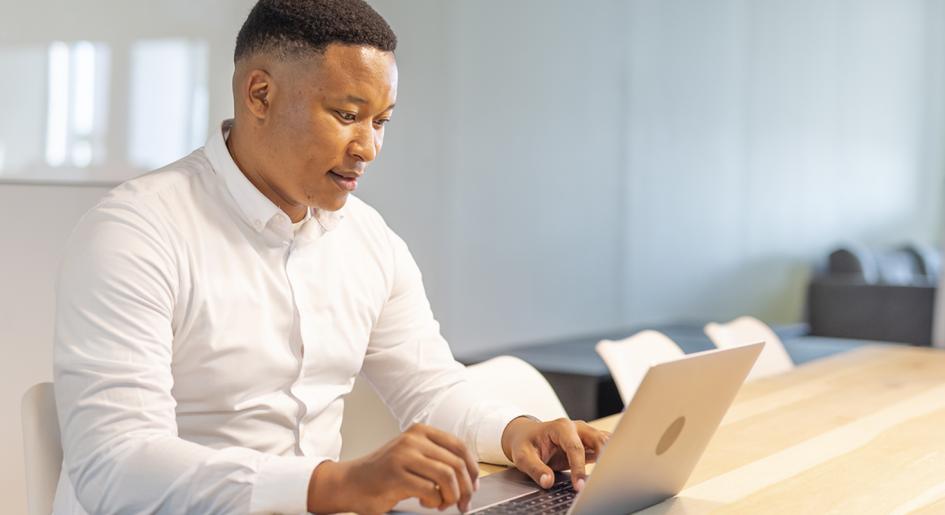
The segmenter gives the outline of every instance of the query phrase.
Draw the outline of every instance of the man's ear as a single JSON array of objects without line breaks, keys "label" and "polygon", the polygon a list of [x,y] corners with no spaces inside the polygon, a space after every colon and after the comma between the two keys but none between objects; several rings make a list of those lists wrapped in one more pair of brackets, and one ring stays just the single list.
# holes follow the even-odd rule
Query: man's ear
[{"label": "man's ear", "polygon": [[274,87],[272,77],[267,71],[260,69],[254,69],[249,72],[244,82],[244,103],[253,116],[259,119],[267,118],[270,107],[270,103],[274,92]]}]

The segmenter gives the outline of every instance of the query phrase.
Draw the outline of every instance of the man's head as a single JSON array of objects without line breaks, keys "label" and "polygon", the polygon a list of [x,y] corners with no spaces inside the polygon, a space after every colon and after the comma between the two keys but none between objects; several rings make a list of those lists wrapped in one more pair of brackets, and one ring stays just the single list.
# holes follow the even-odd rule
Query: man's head
[{"label": "man's head", "polygon": [[230,143],[230,150],[240,167],[261,191],[287,212],[298,213],[309,207],[331,210],[341,209],[367,164],[380,152],[385,125],[390,118],[397,91],[397,71],[393,53],[397,38],[382,17],[361,0],[260,0],[252,10],[237,37],[233,86],[236,121]]}]

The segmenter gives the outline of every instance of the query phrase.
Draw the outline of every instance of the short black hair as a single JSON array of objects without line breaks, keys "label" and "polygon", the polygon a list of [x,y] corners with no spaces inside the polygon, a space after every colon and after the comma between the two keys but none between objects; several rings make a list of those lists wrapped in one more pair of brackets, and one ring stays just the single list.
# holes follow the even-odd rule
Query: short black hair
[{"label": "short black hair", "polygon": [[252,9],[237,36],[234,61],[261,51],[274,51],[281,57],[291,57],[307,51],[322,53],[328,45],[334,43],[369,46],[384,51],[394,51],[397,43],[396,35],[384,19],[372,7],[362,0],[260,0]]}]

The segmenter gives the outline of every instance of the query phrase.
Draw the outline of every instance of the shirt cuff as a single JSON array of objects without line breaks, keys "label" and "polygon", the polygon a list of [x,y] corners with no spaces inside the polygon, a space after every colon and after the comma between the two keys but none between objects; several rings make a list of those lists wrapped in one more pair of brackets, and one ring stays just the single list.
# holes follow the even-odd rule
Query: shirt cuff
[{"label": "shirt cuff", "polygon": [[493,411],[482,419],[478,427],[476,437],[476,449],[479,461],[493,464],[510,466],[514,464],[505,456],[502,449],[501,440],[504,430],[513,419],[523,416],[532,416],[512,407],[502,407]]},{"label": "shirt cuff", "polygon": [[318,458],[312,457],[265,455],[262,460],[257,473],[257,479],[253,487],[250,508],[250,512],[254,514],[284,513],[289,514],[307,513],[308,489],[310,479],[315,468],[322,462],[328,459],[324,457]]}]

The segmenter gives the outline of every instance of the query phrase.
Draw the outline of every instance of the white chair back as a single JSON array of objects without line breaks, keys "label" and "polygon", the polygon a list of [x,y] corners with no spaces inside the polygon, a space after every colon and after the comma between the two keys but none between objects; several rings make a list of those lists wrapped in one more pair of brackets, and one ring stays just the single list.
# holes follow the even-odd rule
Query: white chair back
[{"label": "white chair back", "polygon": [[785,372],[794,368],[794,364],[776,333],[765,323],[753,317],[743,316],[727,323],[708,323],[704,329],[705,333],[718,348],[727,348],[755,343],[761,341],[765,342],[764,347],[749,375],[747,381]]},{"label": "white chair back", "polygon": [[341,460],[348,460],[360,457],[374,451],[400,433],[399,423],[378,395],[368,380],[360,374],[356,380],[352,390],[346,397],[341,430],[342,438],[342,449],[340,455]]},{"label": "white chair back", "polygon": [[[467,367],[467,376],[474,389],[484,397],[506,401],[526,411],[542,420],[551,420],[568,416],[548,381],[533,367],[521,359],[510,356],[501,356]],[[398,422],[370,384],[363,376],[358,376],[352,391],[346,398],[342,428],[342,444],[341,459],[345,460],[359,457],[375,450],[400,433]]]},{"label": "white chair back", "polygon": [[476,391],[485,397],[508,402],[545,421],[568,417],[566,412],[557,395],[542,374],[530,364],[519,358],[511,356],[501,356],[467,367],[469,379]]},{"label": "white chair back", "polygon": [[617,387],[624,405],[629,404],[650,366],[682,357],[684,353],[672,339],[657,331],[646,330],[620,341],[602,340],[597,344],[596,350],[609,369]]},{"label": "white chair back", "polygon": [[59,427],[55,403],[55,396],[52,383],[46,382],[35,385],[26,391],[21,401],[22,426],[24,445],[28,510],[29,515],[49,515],[52,511],[54,498],[62,464],[62,453]]}]

